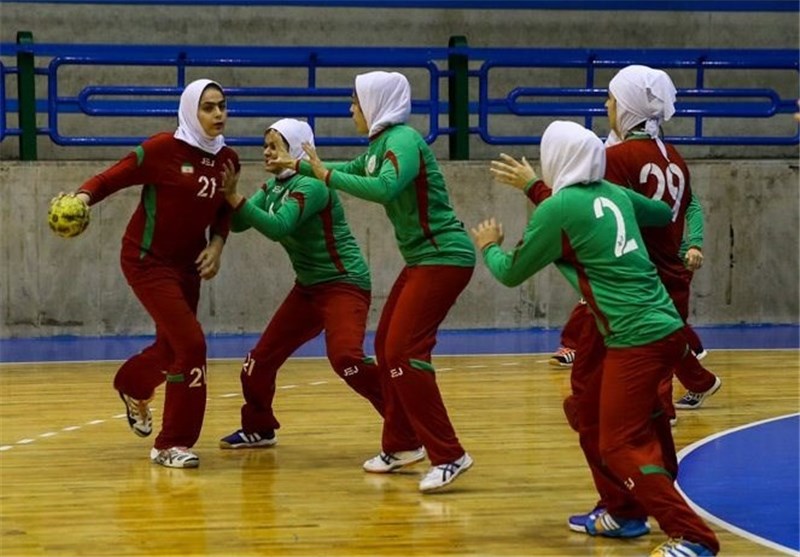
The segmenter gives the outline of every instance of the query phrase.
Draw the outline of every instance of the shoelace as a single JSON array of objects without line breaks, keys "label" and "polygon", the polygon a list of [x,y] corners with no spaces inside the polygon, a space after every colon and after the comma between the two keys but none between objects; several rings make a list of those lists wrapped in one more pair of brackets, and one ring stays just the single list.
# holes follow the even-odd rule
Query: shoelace
[{"label": "shoelace", "polygon": [[689,401],[699,401],[703,399],[704,393],[700,393],[688,391],[684,396],[683,399]]},{"label": "shoelace", "polygon": [[461,465],[454,462],[452,463],[448,463],[436,466],[436,469],[442,471],[442,480],[445,481],[448,479],[448,475],[451,476],[453,475],[460,469]]},{"label": "shoelace", "polygon": [[391,453],[387,453],[381,452],[380,457],[381,460],[387,465],[391,465],[393,461],[401,460],[397,457],[393,455],[395,454]]}]

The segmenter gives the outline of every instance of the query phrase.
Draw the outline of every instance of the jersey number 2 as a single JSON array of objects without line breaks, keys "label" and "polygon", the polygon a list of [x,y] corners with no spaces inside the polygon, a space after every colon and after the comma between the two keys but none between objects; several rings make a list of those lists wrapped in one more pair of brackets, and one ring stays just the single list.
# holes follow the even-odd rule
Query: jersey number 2
[{"label": "jersey number 2", "polygon": [[615,219],[617,228],[614,249],[614,253],[615,257],[620,257],[639,248],[635,239],[626,237],[625,223],[620,210],[610,199],[603,197],[598,197],[594,202],[594,209],[595,217],[599,219],[603,217],[604,209],[608,209],[613,215]]}]

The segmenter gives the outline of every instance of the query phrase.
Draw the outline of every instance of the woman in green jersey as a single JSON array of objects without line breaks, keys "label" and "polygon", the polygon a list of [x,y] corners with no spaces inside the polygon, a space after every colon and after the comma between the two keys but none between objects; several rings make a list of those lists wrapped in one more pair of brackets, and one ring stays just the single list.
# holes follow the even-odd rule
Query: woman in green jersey
[{"label": "woman in green jersey", "polygon": [[[573,122],[553,122],[542,135],[541,158],[544,182],[552,186],[553,196],[541,203],[531,218],[521,242],[509,253],[501,250],[502,227],[492,219],[481,223],[472,232],[489,270],[503,285],[516,286],[552,262],[586,301],[593,314],[607,349],[603,363],[600,388],[586,393],[581,402],[597,410],[599,427],[595,431],[600,455],[610,473],[629,490],[645,516],[653,516],[670,539],[652,552],[653,557],[676,557],[680,555],[713,556],[720,550],[716,536],[687,504],[673,485],[674,445],[661,443],[651,418],[664,412],[658,385],[671,377],[672,370],[689,349],[683,329],[683,322],[648,256],[639,226],[663,226],[672,221],[672,211],[667,204],[604,181],[606,154],[603,144],[592,132]],[[593,521],[591,527],[612,530],[622,527],[605,514],[611,522]]]},{"label": "woman in green jersey", "polygon": [[324,165],[311,145],[307,147],[309,162],[289,158],[285,163],[304,174],[316,176],[330,187],[384,206],[405,265],[394,284],[382,312],[376,335],[375,348],[384,384],[385,411],[381,453],[363,463],[366,472],[387,473],[424,459],[426,452],[433,465],[420,481],[419,489],[424,492],[435,491],[449,484],[473,465],[472,459],[459,442],[438,388],[431,357],[439,326],[473,275],[475,252],[465,228],[453,211],[443,176],[432,151],[418,132],[406,124],[411,112],[411,95],[409,82],[402,74],[377,71],[356,76],[351,110],[357,130],[369,136],[369,146],[366,152],[350,162]]},{"label": "woman in green jersey", "polygon": [[238,176],[230,165],[225,169],[224,188],[227,202],[235,209],[231,227],[235,233],[254,228],[270,239],[280,243],[288,255],[296,275],[296,283],[274,315],[254,348],[247,356],[242,367],[241,380],[245,401],[241,411],[241,428],[220,440],[220,447],[229,449],[273,446],[278,441],[275,432],[280,426],[272,407],[277,372],[289,356],[302,345],[324,331],[328,358],[335,372],[355,391],[369,401],[378,412],[383,414],[382,388],[378,369],[373,360],[364,356],[363,344],[371,296],[371,285],[368,267],[346,221],[342,205],[336,193],[314,178],[298,175],[295,171],[278,168],[274,161],[278,154],[288,151],[299,157],[303,156],[303,143],[313,145],[313,132],[307,123],[292,119],[282,119],[271,125],[264,135],[265,169],[277,175],[248,200],[237,191]]}]

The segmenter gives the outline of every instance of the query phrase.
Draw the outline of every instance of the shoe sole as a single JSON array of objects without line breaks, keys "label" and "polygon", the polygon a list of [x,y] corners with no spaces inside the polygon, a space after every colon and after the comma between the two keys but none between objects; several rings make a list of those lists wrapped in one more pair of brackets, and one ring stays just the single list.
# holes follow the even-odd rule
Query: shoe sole
[{"label": "shoe sole", "polygon": [[386,474],[391,473],[405,467],[410,466],[419,462],[426,458],[426,454],[424,453],[413,460],[407,461],[401,464],[395,463],[390,467],[386,469],[378,470],[369,469],[365,467],[362,467],[365,472],[379,474]]},{"label": "shoe sole", "polygon": [[199,459],[195,460],[191,460],[187,462],[179,464],[171,464],[167,462],[160,462],[156,460],[151,460],[152,463],[165,467],[175,469],[180,469],[199,468]]},{"label": "shoe sole", "polygon": [[572,367],[573,363],[564,363],[554,359],[551,359],[548,361],[549,365],[556,367]]},{"label": "shoe sole", "polygon": [[462,466],[447,482],[437,486],[425,489],[419,489],[423,493],[427,493],[436,492],[441,490],[449,486],[459,477],[468,471],[474,464],[474,460],[470,460],[468,464]]},{"label": "shoe sole", "polygon": [[585,526],[581,526],[573,524],[568,521],[567,522],[568,528],[572,531],[580,533],[587,534],[587,531]]},{"label": "shoe sole", "polygon": [[222,449],[230,450],[249,449],[267,448],[275,446],[277,444],[277,440],[273,440],[266,442],[261,442],[249,444],[231,444],[220,440],[219,447]]}]

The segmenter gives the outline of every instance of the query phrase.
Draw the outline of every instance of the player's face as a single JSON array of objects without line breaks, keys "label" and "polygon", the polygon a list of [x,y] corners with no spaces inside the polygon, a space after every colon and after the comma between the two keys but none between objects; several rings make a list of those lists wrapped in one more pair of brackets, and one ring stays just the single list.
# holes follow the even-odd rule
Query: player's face
[{"label": "player's face", "polygon": [[218,136],[223,133],[228,114],[227,111],[226,99],[221,91],[215,87],[210,86],[205,89],[200,99],[197,116],[203,130],[207,136],[213,138]]},{"label": "player's face", "polygon": [[269,172],[278,173],[283,169],[275,165],[274,162],[279,156],[279,155],[288,151],[288,145],[282,135],[274,129],[269,129],[264,138],[263,153],[265,165],[265,169]]},{"label": "player's face", "polygon": [[617,128],[617,104],[616,100],[613,95],[609,92],[608,98],[605,103],[606,108],[611,129],[619,136],[619,131]]},{"label": "player's face", "polygon": [[350,110],[357,132],[363,134],[369,134],[369,127],[362,111],[357,96],[353,92]]}]

